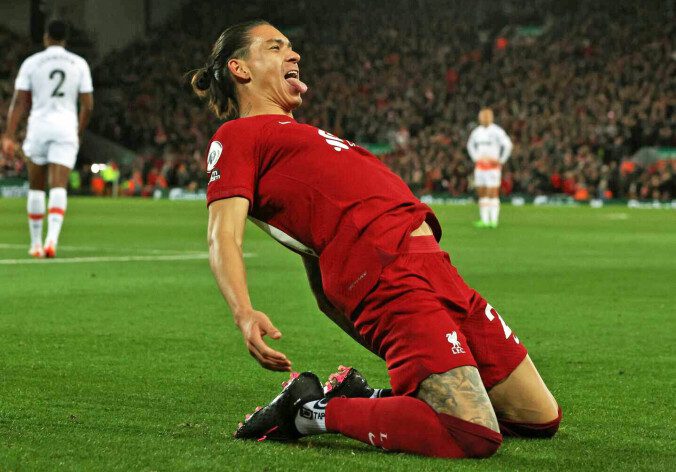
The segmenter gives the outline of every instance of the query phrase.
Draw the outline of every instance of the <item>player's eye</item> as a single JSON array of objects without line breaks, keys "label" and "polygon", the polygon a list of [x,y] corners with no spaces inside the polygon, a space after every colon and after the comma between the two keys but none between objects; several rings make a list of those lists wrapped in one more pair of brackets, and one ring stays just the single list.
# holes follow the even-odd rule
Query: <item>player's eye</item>
[{"label": "player's eye", "polygon": [[280,47],[277,45],[273,46],[269,49],[273,49],[280,50]]}]

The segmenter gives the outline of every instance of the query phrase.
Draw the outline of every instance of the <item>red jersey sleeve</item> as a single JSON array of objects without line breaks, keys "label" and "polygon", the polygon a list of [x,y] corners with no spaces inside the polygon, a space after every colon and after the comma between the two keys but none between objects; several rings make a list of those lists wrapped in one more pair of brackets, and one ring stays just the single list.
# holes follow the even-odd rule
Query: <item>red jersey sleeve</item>
[{"label": "red jersey sleeve", "polygon": [[222,125],[212,138],[207,153],[207,171],[209,178],[207,188],[207,207],[214,201],[237,196],[245,198],[253,205],[253,201],[258,163],[258,129],[247,126],[242,126],[242,121],[236,120]]}]

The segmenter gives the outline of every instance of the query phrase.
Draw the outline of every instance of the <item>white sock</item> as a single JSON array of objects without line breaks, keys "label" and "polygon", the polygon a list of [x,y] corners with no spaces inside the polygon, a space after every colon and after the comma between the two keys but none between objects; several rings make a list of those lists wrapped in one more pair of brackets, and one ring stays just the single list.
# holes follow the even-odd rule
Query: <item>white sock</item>
[{"label": "white sock", "polygon": [[31,188],[28,192],[27,203],[27,209],[29,230],[32,246],[42,244],[42,237],[43,223],[45,211],[45,199],[46,193],[41,190],[32,190]]},{"label": "white sock", "polygon": [[483,197],[479,199],[479,203],[480,215],[481,220],[484,224],[488,224],[490,222],[489,207],[490,201],[491,199]]},{"label": "white sock", "polygon": [[56,246],[57,245],[67,205],[67,193],[65,188],[58,187],[50,189],[49,194],[49,200],[48,207],[49,211],[47,236],[45,241],[45,245],[52,244],[50,245]]},{"label": "white sock", "polygon": [[325,415],[325,411],[327,400],[324,398],[320,400],[311,401],[303,405],[299,410],[295,419],[295,426],[299,433],[305,435],[309,435],[326,433]]},{"label": "white sock", "polygon": [[497,224],[498,222],[500,207],[500,202],[499,198],[493,198],[488,200],[490,200],[490,207],[489,205],[490,213],[490,221],[493,223]]}]

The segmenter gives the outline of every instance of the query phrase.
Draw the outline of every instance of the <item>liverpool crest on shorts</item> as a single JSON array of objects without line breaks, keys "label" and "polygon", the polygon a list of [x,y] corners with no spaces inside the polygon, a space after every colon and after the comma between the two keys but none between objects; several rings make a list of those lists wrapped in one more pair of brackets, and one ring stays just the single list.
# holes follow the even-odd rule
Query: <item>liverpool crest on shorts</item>
[{"label": "liverpool crest on shorts", "polygon": [[446,336],[448,342],[452,344],[452,353],[455,354],[464,354],[465,352],[463,348],[462,349],[461,344],[458,340],[457,332],[453,331],[452,333],[447,333]]}]

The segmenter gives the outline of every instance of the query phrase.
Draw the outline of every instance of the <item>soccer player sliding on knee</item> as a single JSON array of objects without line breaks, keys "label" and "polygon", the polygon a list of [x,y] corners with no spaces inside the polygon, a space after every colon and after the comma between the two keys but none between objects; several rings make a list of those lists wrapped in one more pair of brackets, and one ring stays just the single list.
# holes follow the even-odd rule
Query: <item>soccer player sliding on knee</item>
[{"label": "soccer player sliding on knee", "polygon": [[208,176],[207,203],[209,212],[208,237],[211,269],[249,351],[262,367],[275,371],[291,371],[291,360],[265,343],[264,336],[274,340],[283,336],[266,314],[254,309],[249,296],[242,247],[247,218],[302,258],[319,309],[358,342],[386,361],[392,390],[373,390],[356,370],[344,367],[331,377],[326,390],[313,372],[293,373],[281,393],[271,403],[246,417],[235,433],[236,438],[287,441],[314,434],[339,433],[379,448],[445,458],[488,457],[502,444],[501,426],[506,434],[522,434],[529,425],[558,424],[561,412],[520,342],[492,305],[465,283],[438,244],[442,230],[432,210],[417,199],[402,180],[365,149],[323,130],[296,122],[292,116],[308,87],[300,78],[299,57],[286,37],[266,21],[257,21],[231,26],[220,35],[205,65],[193,73],[193,88],[225,122],[212,137],[206,156]]}]

